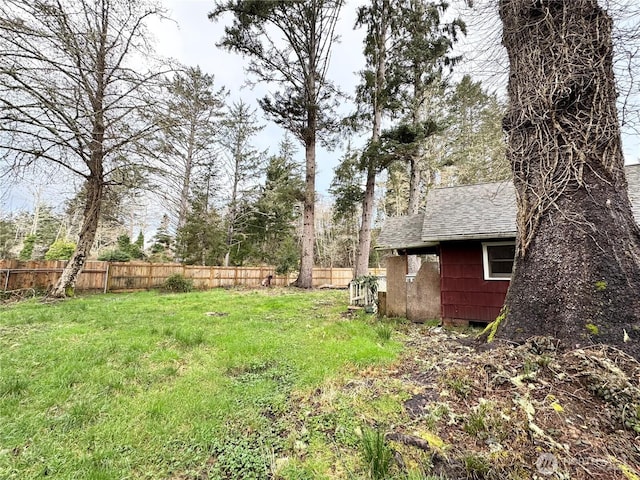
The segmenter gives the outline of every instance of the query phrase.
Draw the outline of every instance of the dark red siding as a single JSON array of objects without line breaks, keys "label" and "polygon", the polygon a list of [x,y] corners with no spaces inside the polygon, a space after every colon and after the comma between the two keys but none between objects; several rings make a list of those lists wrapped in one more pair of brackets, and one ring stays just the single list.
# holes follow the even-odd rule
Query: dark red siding
[{"label": "dark red siding", "polygon": [[488,322],[493,321],[499,314],[504,302],[509,282],[504,280],[484,280],[482,257],[482,244],[478,240],[468,242],[445,242],[440,245],[441,304],[442,319],[457,319]]}]

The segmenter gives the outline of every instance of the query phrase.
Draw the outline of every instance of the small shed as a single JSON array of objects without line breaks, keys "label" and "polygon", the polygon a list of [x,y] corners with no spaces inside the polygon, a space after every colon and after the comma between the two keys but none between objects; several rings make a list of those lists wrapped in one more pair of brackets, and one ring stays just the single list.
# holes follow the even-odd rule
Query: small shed
[{"label": "small shed", "polygon": [[[438,318],[447,323],[490,322],[498,316],[503,305],[511,276],[515,253],[516,219],[517,209],[513,182],[501,182],[459,186],[432,189],[427,196],[425,214],[391,218],[385,222],[375,248],[396,253],[387,259],[387,278],[398,277],[406,263],[403,259],[412,254],[432,254],[436,261],[439,281],[427,290],[421,284],[413,297],[432,305],[436,298],[439,305],[438,315],[429,318]],[[626,166],[626,173],[635,220],[640,222],[640,165]],[[393,307],[387,314],[398,314],[411,309],[407,306],[410,299],[408,290],[394,289],[388,284],[387,305]],[[412,320],[427,320],[428,318],[412,318],[408,315],[403,315]],[[425,262],[431,270],[433,262]],[[404,283],[409,283],[411,279],[407,277]]]}]

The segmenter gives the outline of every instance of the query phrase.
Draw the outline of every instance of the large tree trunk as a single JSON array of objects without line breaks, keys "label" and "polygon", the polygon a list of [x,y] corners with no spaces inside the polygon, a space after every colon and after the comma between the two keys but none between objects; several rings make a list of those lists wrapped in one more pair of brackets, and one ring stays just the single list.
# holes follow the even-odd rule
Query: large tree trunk
[{"label": "large tree trunk", "polygon": [[76,282],[78,276],[82,270],[91,250],[95,238],[101,211],[104,183],[102,179],[92,175],[87,179],[86,186],[86,193],[87,197],[83,217],[83,221],[79,236],[78,244],[72,256],[66,265],[58,281],[50,293],[50,296],[57,298],[63,298],[69,296],[73,296]]},{"label": "large tree trunk", "polygon": [[375,188],[376,170],[371,161],[367,171],[367,177],[365,191],[363,201],[362,214],[358,240],[358,244],[356,252],[356,262],[354,272],[354,277],[368,275],[369,271],[369,258],[371,243],[371,228],[373,215],[375,195]]},{"label": "large tree trunk", "polygon": [[640,231],[633,218],[624,173],[612,63],[611,18],[592,0],[500,0],[500,14],[504,25],[503,42],[508,51],[511,65],[509,84],[510,105],[503,124],[508,136],[508,155],[512,165],[518,205],[518,232],[515,267],[505,306],[506,317],[498,326],[498,336],[519,342],[535,335],[552,335],[568,346],[593,342],[613,344],[640,359]]},{"label": "large tree trunk", "polygon": [[[358,240],[358,246],[356,252],[356,261],[354,271],[354,277],[369,275],[369,262],[371,243],[371,235],[375,198],[375,181],[379,167],[377,159],[368,158],[367,175]],[[373,119],[371,145],[377,144],[380,139],[384,102],[383,97],[386,80],[386,70],[387,52],[386,48],[388,24],[386,19],[389,12],[389,6],[388,2],[382,2],[380,22],[375,30],[376,70],[375,75],[375,88],[373,94]]]},{"label": "large tree trunk", "polygon": [[[412,156],[410,160],[410,182],[408,208],[408,215],[413,215],[419,213],[419,203],[421,191],[420,187],[421,177],[421,171],[416,156]],[[418,272],[421,266],[421,258],[417,255],[407,255],[407,273],[414,275]]]},{"label": "large tree trunk", "polygon": [[315,127],[313,130],[313,141],[307,141],[305,147],[306,170],[305,181],[305,191],[303,211],[303,220],[302,247],[300,268],[298,277],[294,285],[300,288],[311,288],[313,279],[314,253],[315,231],[315,171],[316,167],[315,158]]}]

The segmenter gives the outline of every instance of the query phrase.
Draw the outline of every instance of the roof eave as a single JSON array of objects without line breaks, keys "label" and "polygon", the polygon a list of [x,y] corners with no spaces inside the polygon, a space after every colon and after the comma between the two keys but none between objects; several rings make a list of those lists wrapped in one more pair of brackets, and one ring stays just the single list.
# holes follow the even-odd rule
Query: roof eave
[{"label": "roof eave", "polygon": [[498,232],[476,233],[452,235],[434,236],[422,238],[425,243],[439,243],[445,241],[481,240],[511,238],[516,238],[516,231],[509,231],[507,232]]},{"label": "roof eave", "polygon": [[388,245],[376,245],[373,250],[397,250],[401,249],[401,250],[421,248],[426,247],[433,247],[438,245],[438,241],[434,242],[429,241],[427,242],[423,242],[410,244]]}]

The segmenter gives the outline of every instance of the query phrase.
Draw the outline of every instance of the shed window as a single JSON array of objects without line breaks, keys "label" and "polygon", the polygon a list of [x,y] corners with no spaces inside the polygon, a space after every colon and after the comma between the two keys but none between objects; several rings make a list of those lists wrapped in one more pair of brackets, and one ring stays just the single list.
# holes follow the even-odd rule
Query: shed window
[{"label": "shed window", "polygon": [[484,280],[510,280],[512,272],[515,254],[515,242],[494,242],[492,243],[483,243],[483,258]]}]

